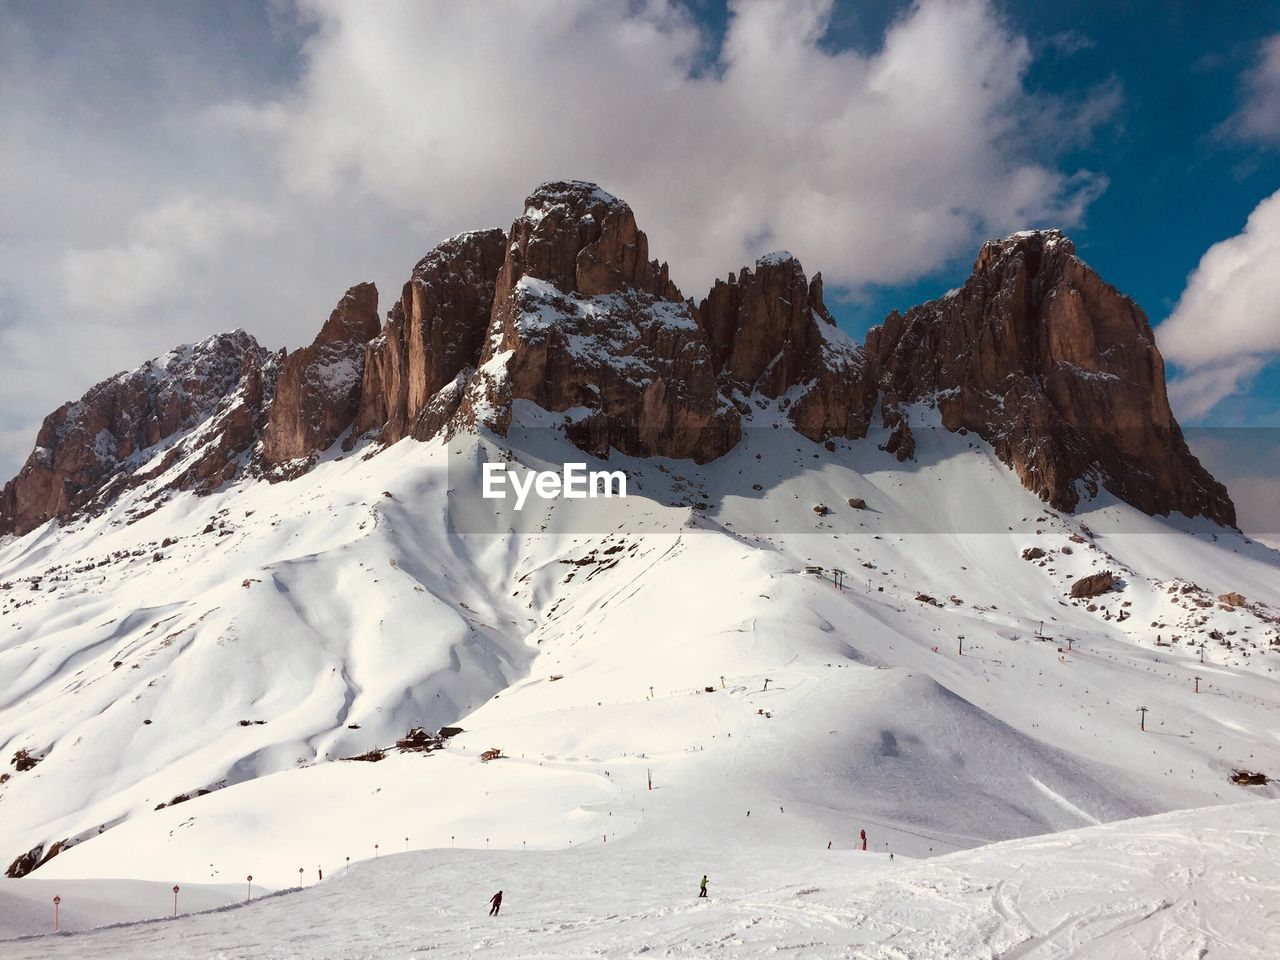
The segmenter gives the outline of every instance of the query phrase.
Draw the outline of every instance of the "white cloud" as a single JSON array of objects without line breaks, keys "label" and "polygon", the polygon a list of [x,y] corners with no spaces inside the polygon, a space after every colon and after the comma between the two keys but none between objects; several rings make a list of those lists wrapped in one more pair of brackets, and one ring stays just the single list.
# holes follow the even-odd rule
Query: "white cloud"
[{"label": "white cloud", "polygon": [[91,6],[38,29],[22,18],[40,6],[0,9],[0,120],[7,137],[0,159],[0,345],[0,430],[34,429],[42,415],[97,380],[184,341],[241,325],[272,346],[307,342],[347,285],[373,278],[388,303],[416,260],[439,240],[462,229],[509,224],[527,193],[543,179],[594,179],[631,203],[652,245],[689,296],[768,249],[785,245],[836,285],[908,282],[974,250],[981,238],[1028,226],[1077,223],[1106,180],[1087,171],[1061,169],[1056,154],[1071,144],[1042,134],[1046,115],[1078,142],[1113,111],[1118,89],[1103,83],[1087,101],[1070,105],[1026,90],[1032,47],[984,0],[923,0],[902,11],[873,51],[831,51],[822,42],[832,5],[824,0],[737,3],[719,52],[683,6],[671,0],[580,0],[504,5],[403,0],[374,4],[297,0],[290,24],[258,28],[182,20],[201,15],[179,5],[142,25]]},{"label": "white cloud", "polygon": [[1171,398],[1181,416],[1196,418],[1206,414],[1225,398],[1243,389],[1264,365],[1280,353],[1280,217],[1280,190],[1257,205],[1240,234],[1213,245],[1203,256],[1169,318],[1157,328],[1158,339],[1163,355],[1185,371],[1170,387]]},{"label": "white cloud", "polygon": [[139,215],[121,242],[102,247],[69,250],[62,261],[63,292],[68,305],[79,310],[94,310],[110,315],[132,313],[156,304],[178,284],[188,287],[206,277],[206,264],[221,258],[221,245],[267,232],[272,227],[272,218],[267,212],[249,204],[232,201],[216,202],[186,198],[167,202]]},{"label": "white cloud", "polygon": [[1241,82],[1241,102],[1235,113],[1223,125],[1221,132],[1240,140],[1270,147],[1280,147],[1280,34],[1274,34],[1261,43],[1256,64],[1243,75]]},{"label": "white cloud", "polygon": [[[322,25],[308,45],[305,72],[288,95],[238,115],[274,135],[280,162],[293,189],[316,196],[357,189],[449,230],[474,225],[477,217],[506,226],[518,201],[540,179],[568,176],[596,180],[630,201],[658,253],[691,295],[774,244],[783,244],[838,284],[891,283],[915,278],[973,247],[975,237],[1040,222],[1077,221],[1099,183],[1088,175],[1071,177],[1019,150],[1022,127],[1044,108],[1022,86],[1031,58],[1027,41],[1011,33],[987,4],[976,0],[929,0],[912,7],[888,29],[881,48],[869,54],[827,52],[819,46],[831,11],[827,2],[737,4],[721,52],[720,69],[691,78],[689,68],[704,40],[679,7],[655,1],[630,14],[627,6],[582,0],[508,7],[498,19],[485,4],[367,6],[329,0],[308,0],[305,10]],[[1115,100],[1113,89],[1081,111]]]}]

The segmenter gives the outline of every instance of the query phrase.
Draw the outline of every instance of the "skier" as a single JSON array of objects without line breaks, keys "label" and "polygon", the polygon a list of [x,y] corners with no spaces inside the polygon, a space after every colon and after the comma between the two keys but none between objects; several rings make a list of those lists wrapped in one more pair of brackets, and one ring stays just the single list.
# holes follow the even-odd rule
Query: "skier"
[{"label": "skier", "polygon": [[699,898],[708,898],[707,889],[708,879],[706,875],[701,878]]},{"label": "skier", "polygon": [[499,914],[503,896],[503,891],[499,890],[490,900],[492,907],[489,915],[494,916]]},{"label": "skier", "polygon": [[860,832],[861,847],[862,851],[867,851],[867,838],[866,833],[864,828]]}]

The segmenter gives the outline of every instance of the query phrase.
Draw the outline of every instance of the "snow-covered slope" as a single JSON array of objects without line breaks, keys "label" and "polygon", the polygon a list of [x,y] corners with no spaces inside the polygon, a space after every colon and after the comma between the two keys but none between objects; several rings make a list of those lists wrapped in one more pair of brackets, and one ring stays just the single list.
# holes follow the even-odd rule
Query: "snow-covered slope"
[{"label": "snow-covered slope", "polygon": [[[445,850],[397,854],[353,866],[304,889],[257,900],[240,908],[93,932],[4,943],[7,958],[169,958],[175,956],[238,958],[395,958],[644,956],[754,958],[782,955],[819,960],[834,957],[886,960],[982,960],[986,958],[1228,958],[1243,960],[1272,956],[1280,929],[1273,906],[1280,884],[1280,803],[1268,801],[1233,808],[1190,811],[994,845],[920,862],[857,851],[741,844],[656,847],[627,842],[551,852]],[[505,893],[500,916],[489,918],[487,899],[499,888]],[[695,896],[702,874],[709,874],[709,897]]]},{"label": "snow-covered slope", "polygon": [[[131,512],[142,487],[100,516],[0,544],[0,756],[24,750],[39,763],[0,784],[0,860],[69,840],[34,876],[225,882],[251,874],[270,887],[391,849],[445,847],[548,849],[629,838],[671,845],[699,842],[845,846],[865,827],[875,848],[918,857],[1115,819],[1274,795],[1274,788],[1229,784],[1231,769],[1280,770],[1275,676],[1278,554],[1204,521],[1176,524],[1101,500],[1076,517],[1050,512],[976,439],[927,428],[927,411],[916,411],[917,461],[904,467],[867,440],[826,450],[760,414],[740,445],[713,464],[612,458],[632,478],[628,499],[544,504],[486,518],[457,489],[473,436],[337,454],[295,482],[233,484],[208,497],[177,493],[157,512]],[[525,404],[502,447],[523,460],[583,460]],[[422,727],[464,727],[440,752],[341,763]],[[1105,568],[1120,575],[1120,590],[1072,602],[1070,582]],[[845,590],[833,587],[831,568],[847,570]],[[505,758],[484,764],[478,754],[496,746]]]}]

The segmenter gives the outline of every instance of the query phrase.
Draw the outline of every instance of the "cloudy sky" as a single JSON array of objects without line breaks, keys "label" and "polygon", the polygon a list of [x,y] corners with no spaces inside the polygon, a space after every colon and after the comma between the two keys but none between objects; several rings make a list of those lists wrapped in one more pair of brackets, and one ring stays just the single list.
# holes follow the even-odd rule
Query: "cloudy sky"
[{"label": "cloudy sky", "polygon": [[626,199],[686,294],[699,297],[713,279],[774,248],[788,248],[825,276],[840,322],[858,335],[893,307],[907,307],[959,283],[983,239],[1027,227],[1063,226],[1106,279],[1135,296],[1158,326],[1177,411],[1185,424],[1280,427],[1280,5],[1104,2],[722,2],[718,0],[572,0],[513,4],[321,0],[212,0],[202,3],[11,0],[0,5],[0,474],[10,475],[28,452],[42,415],[102,378],[182,342],[241,326],[272,347],[307,343],[347,286],[371,278],[389,301],[416,260],[440,239],[466,228],[508,225],[535,184],[548,178],[590,178]]}]

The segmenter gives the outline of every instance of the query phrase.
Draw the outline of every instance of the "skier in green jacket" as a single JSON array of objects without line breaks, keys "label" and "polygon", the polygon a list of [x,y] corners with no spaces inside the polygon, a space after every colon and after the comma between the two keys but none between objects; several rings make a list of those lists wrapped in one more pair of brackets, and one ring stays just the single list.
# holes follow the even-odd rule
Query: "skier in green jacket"
[{"label": "skier in green jacket", "polygon": [[701,878],[699,898],[705,898],[708,896],[707,891],[708,877],[705,875]]}]

